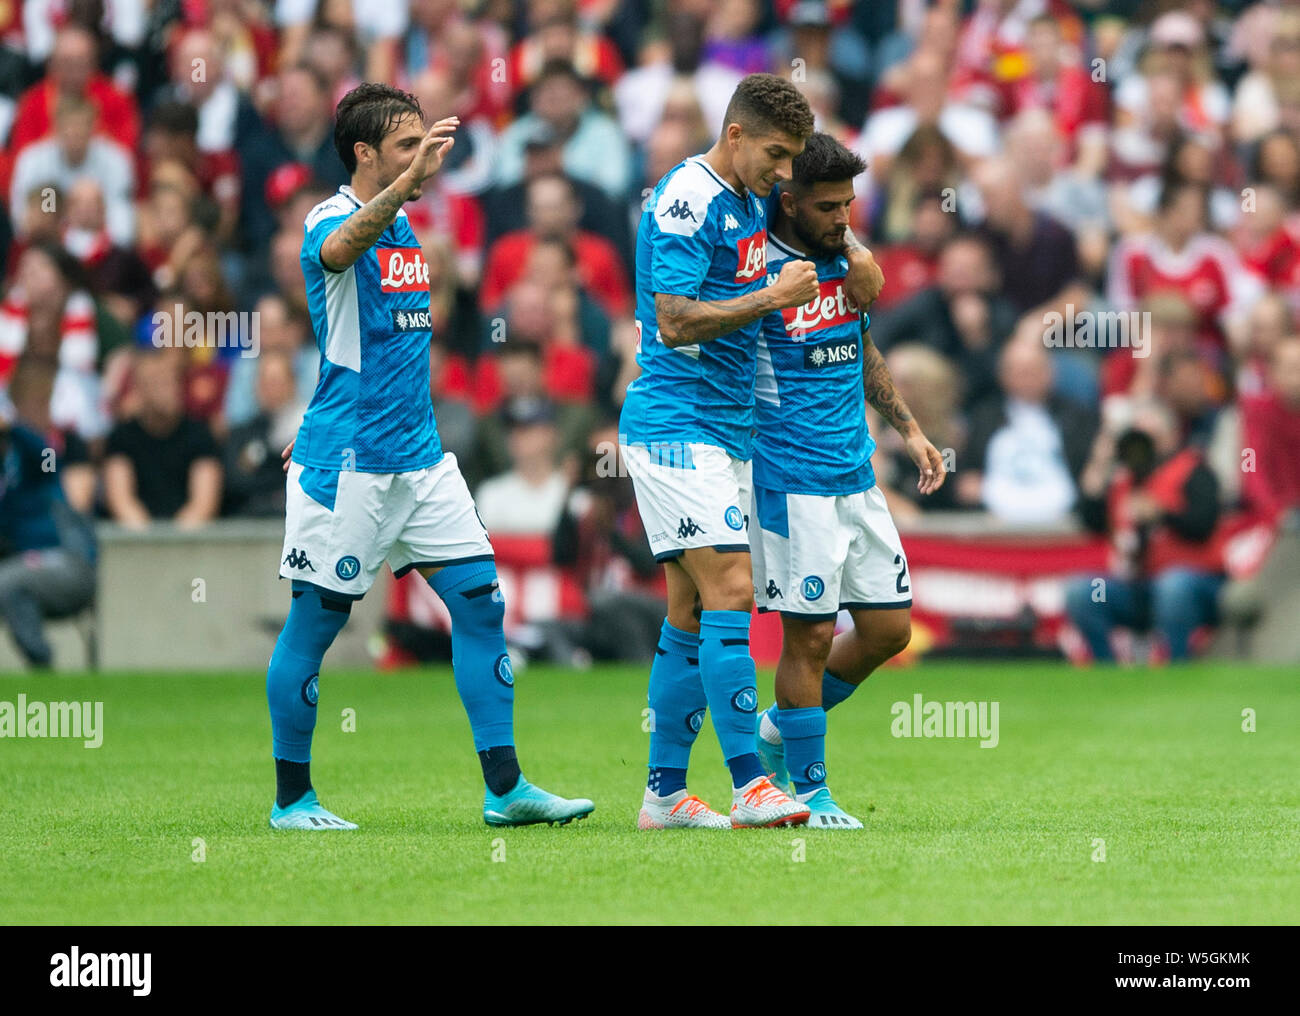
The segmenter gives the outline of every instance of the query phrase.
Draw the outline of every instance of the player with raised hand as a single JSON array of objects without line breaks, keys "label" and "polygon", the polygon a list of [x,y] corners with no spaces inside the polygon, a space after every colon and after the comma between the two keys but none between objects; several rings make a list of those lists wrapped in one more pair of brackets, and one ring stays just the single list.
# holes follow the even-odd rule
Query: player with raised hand
[{"label": "player with raised hand", "polygon": [[[755,752],[757,696],[754,665],[748,647],[753,596],[748,537],[755,358],[761,318],[773,311],[803,305],[818,293],[815,267],[804,260],[788,263],[769,287],[766,276],[767,199],[778,181],[786,179],[814,124],[807,102],[792,84],[772,74],[753,74],[742,80],[730,101],[720,137],[706,154],[685,159],[660,180],[649,197],[638,230],[636,260],[638,353],[641,375],[629,385],[620,420],[620,443],[653,553],[665,566],[669,607],[648,686],[652,721],[648,783],[638,821],[639,828],[759,826],[802,823],[810,812],[771,785]],[[714,811],[685,788],[689,754],[708,707],[732,778],[733,799],[730,817]],[[866,250],[855,267],[858,284],[869,290],[879,279]]]},{"label": "player with raised hand", "polygon": [[[864,417],[867,402],[900,433],[920,473],[918,488],[927,495],[942,486],[946,472],[941,455],[925,437],[896,390],[885,363],[869,337],[869,318],[846,293],[844,244],[855,177],[866,164],[831,136],[815,132],[793,164],[792,180],[782,184],[769,227],[768,268],[814,261],[820,291],[803,305],[765,316],[759,346],[753,469],[755,525],[750,530],[759,610],[781,612],[784,639],[775,682],[776,703],[760,715],[758,753],[774,782],[785,789],[792,780],[795,799],[811,810],[808,826],[829,829],[863,828],[861,822],[838,807],[827,787],[825,759],[826,711],[849,696],[876,667],[903,649],[910,639],[911,590],[905,554],[869,461],[875,448]],[[854,629],[835,636],[835,621],[841,608],[850,611]]]},{"label": "player with raised hand", "polygon": [[453,454],[444,454],[437,433],[429,390],[430,271],[401,205],[421,195],[421,184],[438,170],[453,144],[458,118],[441,119],[425,130],[422,111],[415,97],[387,85],[367,83],[344,95],[336,110],[335,145],[352,181],[307,214],[301,257],[313,330],[321,354],[320,379],[294,443],[288,448],[286,530],[280,575],[293,581],[290,612],[270,661],[266,680],[278,790],[270,821],[274,828],[324,831],[357,828],[321,807],[310,780],[309,765],[322,657],[387,560],[398,576],[417,569],[443,600],[451,616],[455,684],[468,714],[486,785],[482,815],[490,826],[572,821],[593,811],[592,801],[562,799],[530,784],[520,773],[513,738],[513,674],[503,635],[504,602],[499,590],[492,548]]}]

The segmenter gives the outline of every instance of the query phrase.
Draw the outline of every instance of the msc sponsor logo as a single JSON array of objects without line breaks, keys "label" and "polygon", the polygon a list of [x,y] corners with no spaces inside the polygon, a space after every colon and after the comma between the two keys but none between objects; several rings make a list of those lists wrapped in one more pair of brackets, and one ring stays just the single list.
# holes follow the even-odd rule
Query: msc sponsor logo
[{"label": "msc sponsor logo", "polygon": [[801,587],[804,598],[810,601],[814,601],[820,598],[823,594],[825,590],[824,582],[819,576],[812,575],[806,577],[802,580]]},{"label": "msc sponsor logo", "polygon": [[847,364],[857,364],[859,360],[859,342],[855,339],[850,341],[825,343],[803,347],[804,369],[819,369]]},{"label": "msc sponsor logo", "polygon": [[751,686],[742,689],[734,694],[731,700],[732,706],[737,710],[744,713],[752,713],[756,711],[757,703],[757,692],[755,687]]},{"label": "msc sponsor logo", "polygon": [[403,248],[382,248],[377,253],[381,275],[380,283],[382,291],[386,293],[428,291],[430,279],[428,263],[424,260],[420,247],[405,247]]},{"label": "msc sponsor logo", "polygon": [[391,313],[393,331],[420,331],[431,330],[431,315],[429,310],[407,309],[393,309]]},{"label": "msc sponsor logo", "polygon": [[738,257],[738,266],[734,278],[734,282],[747,282],[765,275],[767,234],[764,228],[737,242]]},{"label": "msc sponsor logo", "polygon": [[738,507],[734,506],[729,506],[724,515],[724,519],[727,526],[733,530],[740,531],[744,526],[744,516]]}]

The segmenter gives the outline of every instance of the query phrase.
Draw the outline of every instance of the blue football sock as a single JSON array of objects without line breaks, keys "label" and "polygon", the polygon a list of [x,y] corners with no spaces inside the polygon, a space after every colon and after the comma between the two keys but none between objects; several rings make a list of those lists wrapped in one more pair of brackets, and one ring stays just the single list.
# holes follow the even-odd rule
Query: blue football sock
[{"label": "blue football sock", "polygon": [[784,741],[787,767],[798,793],[806,794],[825,786],[826,775],[825,756],[826,715],[824,709],[818,707],[777,710],[776,719]]},{"label": "blue football sock", "polygon": [[827,671],[823,674],[822,691],[822,708],[827,711],[844,701],[857,690],[858,685],[846,682]]},{"label": "blue football sock", "polygon": [[271,719],[274,758],[297,763],[309,763],[317,709],[319,671],[324,654],[348,619],[351,601],[325,598],[315,588],[294,589],[288,618],[278,638],[268,666],[266,690]]},{"label": "blue football sock", "polygon": [[[470,721],[476,752],[514,745],[513,728],[514,675],[503,636],[504,600],[499,589],[494,560],[449,565],[436,573],[428,582],[448,608],[452,621],[452,663],[457,689]],[[493,772],[494,779],[501,782],[501,774]]]},{"label": "blue football sock", "polygon": [[743,611],[706,610],[701,613],[700,644],[700,673],[717,734],[735,787],[741,787],[763,773],[755,751],[757,698],[755,665],[749,654],[750,613]]},{"label": "blue football sock", "polygon": [[699,671],[699,635],[675,628],[665,618],[649,679],[648,698],[650,714],[649,788],[662,796],[684,788],[691,749],[701,726],[708,705]]}]

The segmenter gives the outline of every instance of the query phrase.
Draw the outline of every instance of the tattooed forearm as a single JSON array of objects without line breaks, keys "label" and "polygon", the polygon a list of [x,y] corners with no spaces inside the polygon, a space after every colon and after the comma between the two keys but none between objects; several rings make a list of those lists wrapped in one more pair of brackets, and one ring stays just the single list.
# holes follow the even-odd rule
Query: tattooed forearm
[{"label": "tattooed forearm", "polygon": [[901,434],[907,435],[916,425],[914,419],[902,397],[898,392],[883,357],[875,346],[868,331],[863,333],[863,351],[864,389],[867,402],[892,426]]},{"label": "tattooed forearm", "polygon": [[707,341],[729,333],[778,308],[769,286],[734,299],[719,301],[698,301],[685,296],[659,293],[655,293],[655,307],[660,339],[670,348]]},{"label": "tattooed forearm", "polygon": [[399,178],[346,219],[322,244],[321,259],[325,266],[334,271],[342,271],[351,265],[376,243],[381,234],[393,223],[402,205],[409,196],[409,190],[404,178]]},{"label": "tattooed forearm", "polygon": [[846,228],[844,236],[844,247],[846,252],[850,254],[857,251],[865,252],[867,249],[856,237],[851,228]]}]

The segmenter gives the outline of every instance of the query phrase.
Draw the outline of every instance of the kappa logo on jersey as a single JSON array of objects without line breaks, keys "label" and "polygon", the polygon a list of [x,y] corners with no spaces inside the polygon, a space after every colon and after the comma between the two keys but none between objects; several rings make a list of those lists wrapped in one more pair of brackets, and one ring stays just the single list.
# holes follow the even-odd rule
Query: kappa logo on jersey
[{"label": "kappa logo on jersey", "polygon": [[804,347],[804,368],[809,369],[818,369],[847,364],[858,364],[858,343],[856,339],[850,341],[835,343],[827,343]]},{"label": "kappa logo on jersey", "polygon": [[767,237],[765,228],[738,241],[738,265],[734,281],[739,282],[748,282],[765,274]]},{"label": "kappa logo on jersey", "polygon": [[309,560],[306,550],[300,551],[293,547],[282,563],[287,564],[292,568],[299,570],[309,569],[315,573],[316,570]]},{"label": "kappa logo on jersey", "polygon": [[858,322],[860,310],[848,297],[844,290],[842,279],[820,280],[820,294],[808,303],[794,308],[782,308],[781,313],[787,332],[797,335],[805,335],[810,332]]},{"label": "kappa logo on jersey", "polygon": [[696,222],[698,221],[687,203],[681,199],[677,199],[663,214],[666,216],[679,219],[684,219],[688,218]]},{"label": "kappa logo on jersey", "polygon": [[735,229],[739,228],[739,224],[735,217],[729,213],[725,215],[724,222],[724,229]]},{"label": "kappa logo on jersey", "polygon": [[429,310],[392,309],[391,314],[394,331],[414,331],[431,330],[431,315]]},{"label": "kappa logo on jersey", "polygon": [[419,247],[408,247],[404,248],[382,248],[377,251],[380,268],[383,273],[380,280],[381,290],[386,293],[427,291],[430,283],[429,267]]}]

